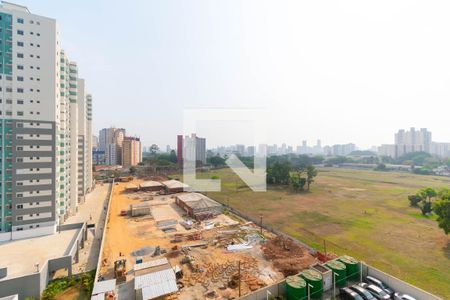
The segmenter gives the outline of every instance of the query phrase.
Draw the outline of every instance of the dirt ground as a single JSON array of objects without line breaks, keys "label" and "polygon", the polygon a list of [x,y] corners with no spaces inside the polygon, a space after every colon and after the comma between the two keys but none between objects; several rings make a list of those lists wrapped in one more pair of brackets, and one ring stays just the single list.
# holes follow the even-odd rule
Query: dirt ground
[{"label": "dirt ground", "polygon": [[[141,258],[146,261],[166,256],[173,267],[179,266],[185,275],[177,281],[181,289],[177,295],[178,299],[204,299],[207,292],[214,292],[218,299],[228,299],[238,296],[239,264],[240,268],[241,295],[278,281],[285,277],[264,256],[261,243],[265,238],[273,238],[270,233],[264,232],[264,237],[259,236],[259,227],[233,216],[221,215],[208,221],[194,224],[192,229],[186,229],[179,223],[186,219],[184,212],[174,203],[175,197],[171,195],[159,195],[149,192],[126,193],[124,188],[130,183],[117,183],[114,187],[106,233],[104,248],[101,256],[102,262],[100,275],[106,279],[114,278],[113,269],[114,261],[121,256],[127,259],[127,270],[132,270],[137,258]],[[151,216],[135,217],[119,215],[122,210],[129,210],[130,204],[148,201],[151,206]],[[157,222],[172,220],[178,221],[176,225],[171,226],[175,231],[167,233],[157,226]],[[234,252],[227,251],[227,245],[242,245],[250,241],[251,248]],[[161,248],[162,256],[152,256],[157,245]],[[127,282],[133,279],[133,271],[128,271],[127,276]],[[136,180],[132,184],[138,185],[140,181]]]}]

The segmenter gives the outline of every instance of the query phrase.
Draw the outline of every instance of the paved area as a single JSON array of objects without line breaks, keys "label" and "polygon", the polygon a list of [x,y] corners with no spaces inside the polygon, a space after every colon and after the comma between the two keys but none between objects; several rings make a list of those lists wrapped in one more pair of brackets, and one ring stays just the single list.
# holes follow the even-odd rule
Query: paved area
[{"label": "paved area", "polygon": [[65,223],[66,224],[85,222],[89,224],[95,224],[95,228],[88,229],[88,237],[84,248],[80,250],[79,262],[73,265],[73,273],[76,274],[92,270],[96,268],[101,244],[101,237],[105,221],[107,201],[106,197],[108,192],[109,184],[105,184],[103,185],[97,184],[94,190],[86,196],[85,202],[79,205],[77,214],[68,218]]},{"label": "paved area", "polygon": [[0,245],[0,267],[8,267],[8,274],[7,278],[11,278],[28,274],[35,273],[37,268],[35,264],[39,264],[39,268],[40,270],[48,259],[64,256],[72,240],[77,233],[79,229],[73,229],[50,235],[15,241],[8,242]]}]

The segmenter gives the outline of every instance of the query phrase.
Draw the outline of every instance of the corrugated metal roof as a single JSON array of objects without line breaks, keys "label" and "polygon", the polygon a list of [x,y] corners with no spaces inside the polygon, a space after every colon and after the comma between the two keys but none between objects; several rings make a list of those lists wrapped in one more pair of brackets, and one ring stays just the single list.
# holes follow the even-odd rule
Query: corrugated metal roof
[{"label": "corrugated metal roof", "polygon": [[160,259],[153,260],[151,261],[147,261],[139,264],[135,264],[134,267],[134,271],[142,270],[142,269],[154,267],[163,265],[169,263],[167,259],[168,258],[162,258]]},{"label": "corrugated metal roof", "polygon": [[173,293],[177,291],[178,291],[177,285],[175,281],[167,281],[169,282],[164,282],[143,288],[142,291],[142,299],[145,300],[153,299],[161,296]]},{"label": "corrugated metal roof", "polygon": [[92,295],[103,293],[116,290],[115,289],[116,283],[116,279],[110,279],[112,280],[108,280],[95,282],[93,289]]},{"label": "corrugated metal roof", "polygon": [[165,282],[174,282],[176,287],[176,279],[175,274],[172,268],[168,268],[170,269],[167,269],[139,276],[136,276],[134,282],[134,286],[135,290],[141,289],[145,287],[152,286]]}]

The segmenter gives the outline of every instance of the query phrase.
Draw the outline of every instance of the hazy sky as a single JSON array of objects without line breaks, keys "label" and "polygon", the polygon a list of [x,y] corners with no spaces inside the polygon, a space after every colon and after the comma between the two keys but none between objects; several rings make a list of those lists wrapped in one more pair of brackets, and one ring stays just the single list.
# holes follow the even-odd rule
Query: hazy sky
[{"label": "hazy sky", "polygon": [[[268,142],[298,145],[304,138],[311,143],[320,137],[324,144],[354,142],[362,147],[393,142],[393,132],[400,128],[428,127],[437,141],[450,141],[450,3],[446,1],[233,1],[192,1],[188,0],[170,1],[56,1],[52,0],[20,1],[34,13],[56,18],[60,26],[63,45],[71,59],[78,61],[81,76],[87,80],[87,86],[94,98],[94,132],[103,127],[114,126],[126,128],[128,133],[142,137],[144,144],[175,145],[176,135],[182,131],[183,108],[258,108],[267,110]],[[207,145],[245,143],[249,136],[246,125],[241,128],[211,125],[199,127],[198,134],[207,137]]]}]

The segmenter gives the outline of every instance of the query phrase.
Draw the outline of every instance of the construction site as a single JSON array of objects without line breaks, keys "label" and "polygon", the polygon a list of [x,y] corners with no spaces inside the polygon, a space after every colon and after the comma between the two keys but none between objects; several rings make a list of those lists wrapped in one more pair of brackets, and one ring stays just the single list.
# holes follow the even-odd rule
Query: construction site
[{"label": "construction site", "polygon": [[[296,274],[317,262],[307,249],[287,238],[276,236],[255,224],[230,213],[219,203],[200,193],[187,192],[186,184],[171,181],[165,184],[163,180],[155,180],[147,183],[142,180],[134,179],[128,182],[118,182],[114,184],[102,250],[98,275],[99,281],[115,282],[116,289],[110,292],[118,299],[235,299],[264,287],[280,281],[289,275]],[[103,297],[100,290],[98,300]]]}]

